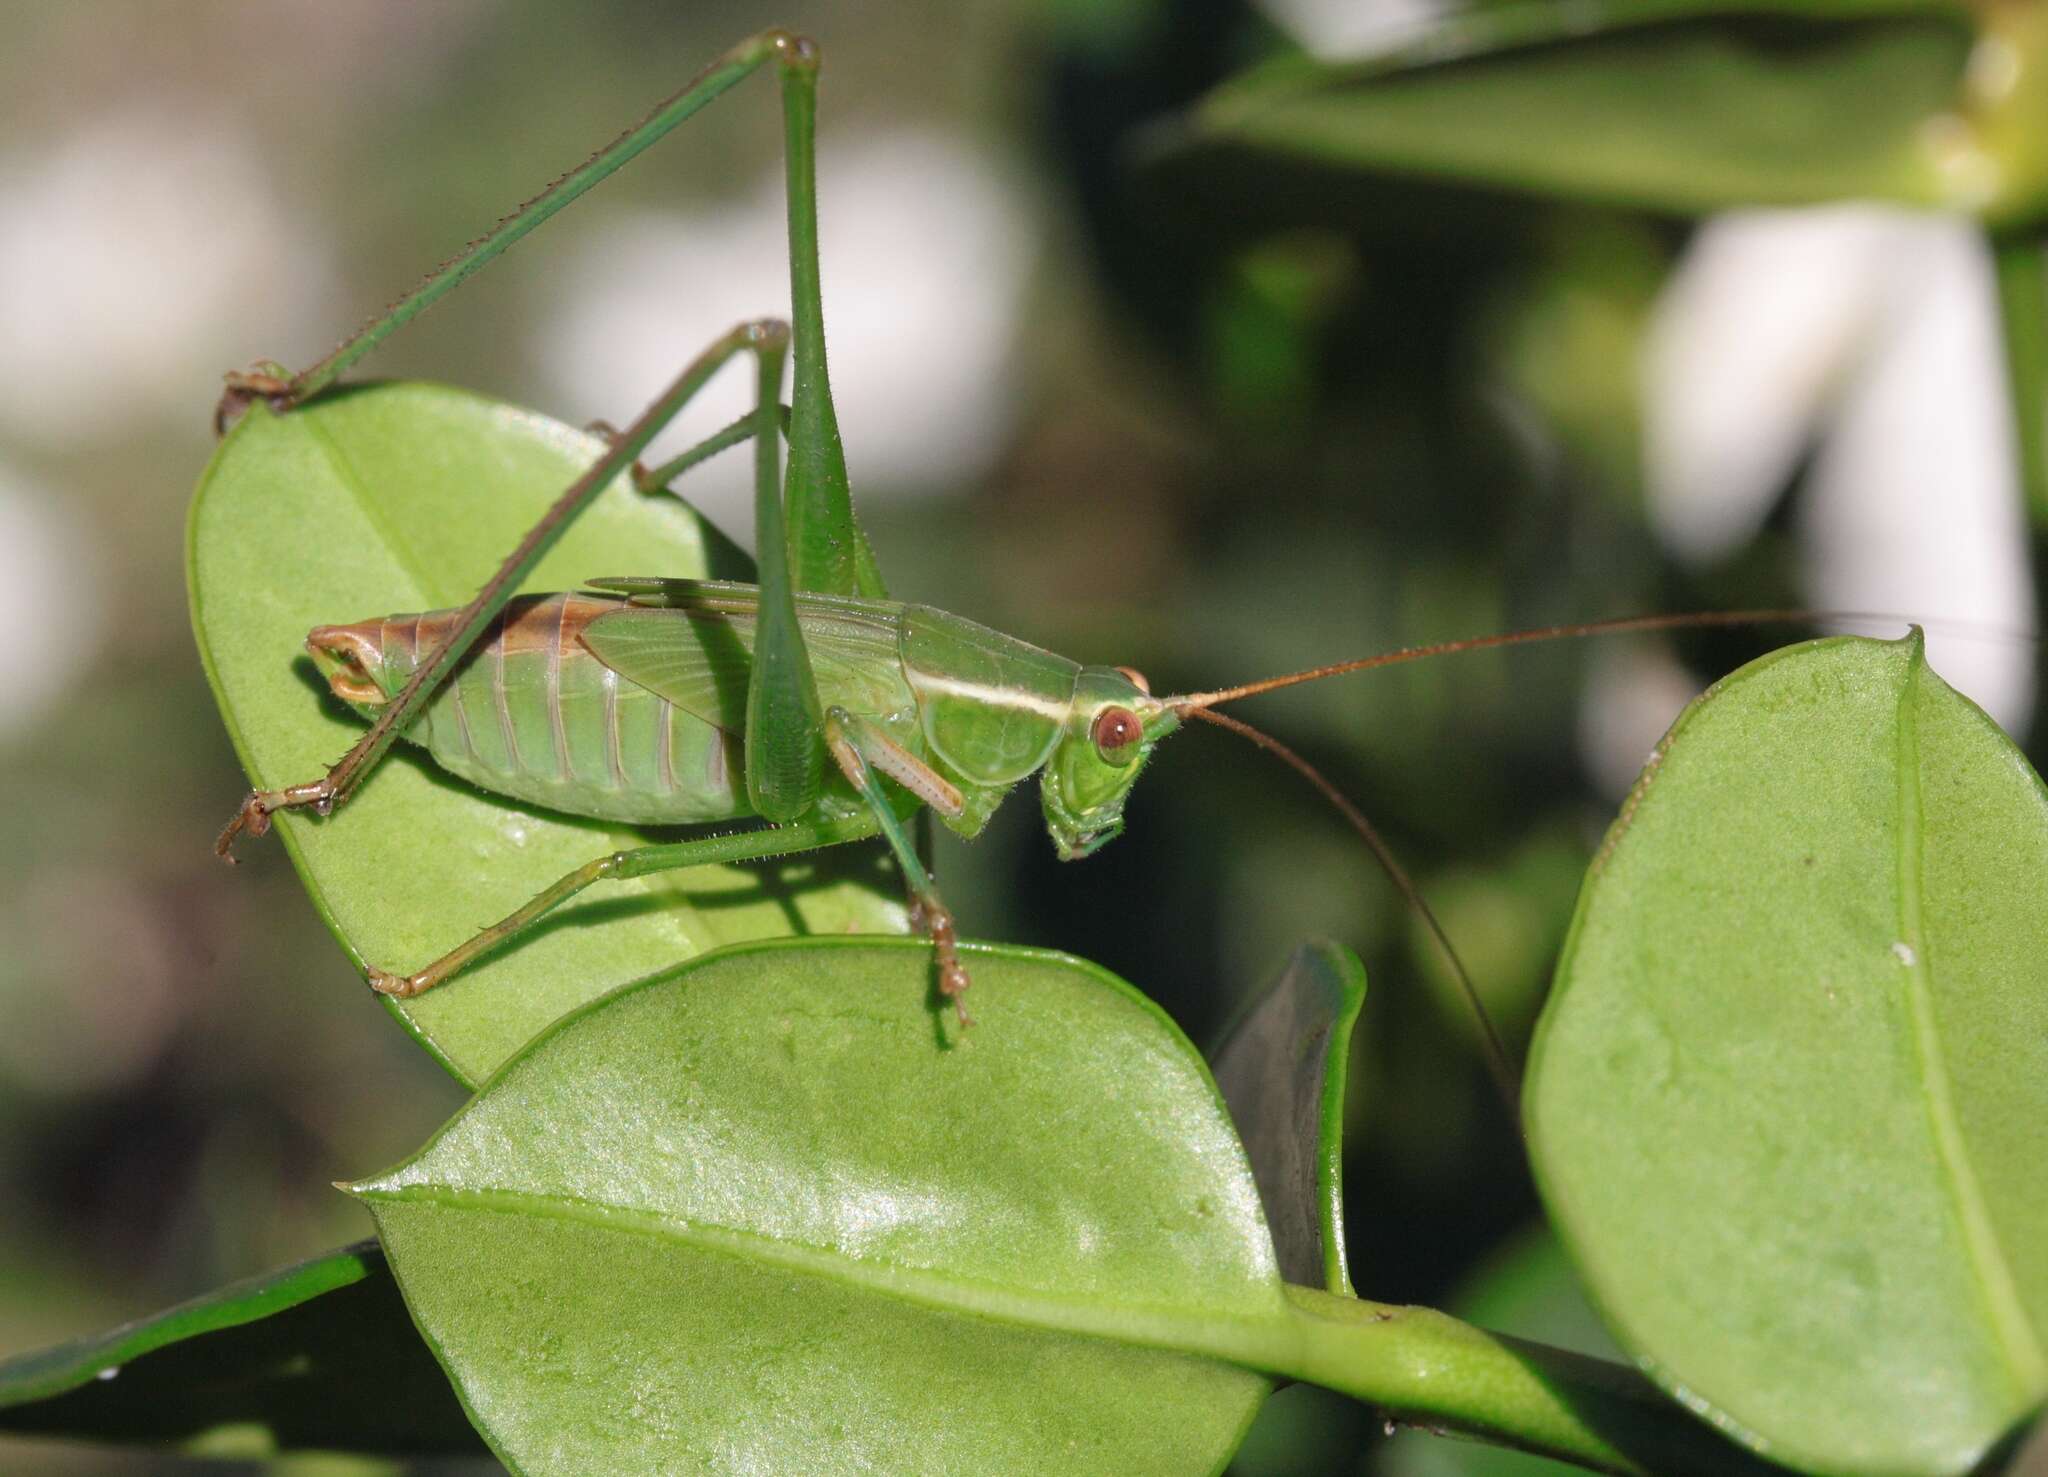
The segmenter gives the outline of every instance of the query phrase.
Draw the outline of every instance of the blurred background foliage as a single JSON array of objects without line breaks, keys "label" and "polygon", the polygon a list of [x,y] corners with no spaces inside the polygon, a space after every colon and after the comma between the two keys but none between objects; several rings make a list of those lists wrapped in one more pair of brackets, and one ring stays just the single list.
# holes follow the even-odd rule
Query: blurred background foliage
[{"label": "blurred background foliage", "polygon": [[[1449,25],[1428,0],[983,0],[975,4],[541,3],[78,0],[8,6],[0,99],[0,1205],[0,1349],[75,1335],[364,1234],[362,1215],[327,1185],[399,1159],[459,1104],[458,1090],[385,1019],[313,917],[278,846],[252,846],[231,875],[207,845],[243,787],[190,646],[178,556],[220,370],[270,356],[297,366],[744,33],[783,21],[824,42],[822,193],[827,321],[857,499],[893,589],[1086,660],[1137,665],[1165,690],[1214,685],[1422,640],[1635,612],[1816,602],[2032,630],[2034,584],[1997,307],[2039,303],[2028,148],[2032,6],[1859,5],[1846,30],[1801,31],[1788,5],[1676,32],[1630,112],[1544,116],[1542,98],[1601,99],[1601,69],[1644,63],[1626,37],[1547,92],[1507,68],[1377,111],[1371,71],[1319,70],[1303,57],[1456,55],[1533,12],[1480,5]],[[974,847],[941,843],[948,896],[973,934],[1060,947],[1116,969],[1208,1041],[1302,936],[1326,933],[1361,951],[1374,983],[1355,1042],[1347,1179],[1353,1277],[1365,1296],[1459,1307],[1493,1326],[1595,1349],[1600,1336],[1541,1232],[1514,1133],[1487,1090],[1472,1031],[1414,922],[1342,827],[1289,774],[1202,730],[1174,740],[1134,798],[1126,837],[1083,866],[1056,863],[1031,800],[1013,803]],[[1645,753],[1693,691],[1787,633],[1725,633],[1474,655],[1276,695],[1246,712],[1300,746],[1364,804],[1432,897],[1518,1052],[1533,1022],[1585,863]],[[588,200],[375,358],[373,373],[454,380],[576,420],[629,417],[687,355],[736,318],[786,310],[775,105],[757,82]],[[1276,1396],[1236,1464],[1242,1473],[1503,1471],[1530,1461],[1381,1430],[1368,1411],[1298,1388]],[[2021,734],[2033,700],[2033,647],[1935,634],[1934,663]],[[1746,83],[1720,120],[1752,158],[1791,138],[1794,183],[1679,154],[1655,103]],[[185,1460],[3,1442],[6,1470],[78,1474],[195,1471]],[[1720,203],[1871,191],[1998,220],[2003,258],[1963,213],[1908,216],[1860,204],[1714,215]],[[743,466],[710,467],[690,490],[728,530],[745,535]],[[351,1474],[389,1468],[305,1457],[243,1470]],[[1271,62],[1260,83],[1190,113],[1218,84]],[[1581,5],[1582,21],[1703,7]],[[738,413],[738,384],[676,439]]]}]

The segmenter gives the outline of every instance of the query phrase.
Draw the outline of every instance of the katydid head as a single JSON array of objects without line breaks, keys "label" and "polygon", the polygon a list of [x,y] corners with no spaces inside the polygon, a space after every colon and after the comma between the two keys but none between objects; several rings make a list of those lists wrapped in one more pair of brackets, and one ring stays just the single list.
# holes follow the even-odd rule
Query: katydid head
[{"label": "katydid head", "polygon": [[1077,860],[1092,854],[1122,831],[1124,802],[1158,740],[1178,726],[1179,716],[1149,692],[1141,675],[1127,668],[1088,667],[1080,674],[1065,729],[1041,773],[1042,802],[1048,830],[1062,860]]}]

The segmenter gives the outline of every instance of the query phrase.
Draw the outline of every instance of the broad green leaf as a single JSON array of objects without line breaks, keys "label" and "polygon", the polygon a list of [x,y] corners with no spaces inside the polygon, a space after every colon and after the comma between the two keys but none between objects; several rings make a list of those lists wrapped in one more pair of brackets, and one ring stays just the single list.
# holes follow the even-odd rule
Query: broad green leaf
[{"label": "broad green leaf", "polygon": [[1962,1472],[2048,1392],[2048,836],[2048,791],[1997,727],[1926,668],[1918,635],[1894,643],[1838,638],[1786,649],[1740,670],[1691,707],[1658,750],[1591,870],[1532,1057],[1526,1104],[1535,1167],[1554,1220],[1619,1337],[1668,1390],[1774,1459],[1829,1472]]},{"label": "broad green leaf", "polygon": [[973,948],[975,1027],[944,1031],[921,941],[816,938],[737,946],[593,1002],[523,1049],[414,1160],[354,1188],[374,1213],[408,1304],[493,1449],[521,1474],[688,1470],[1200,1473],[1221,1467],[1268,1387],[1264,1374],[1318,1381],[1402,1418],[1572,1456],[1607,1471],[1728,1474],[1755,1466],[1630,1370],[1491,1335],[1426,1309],[1396,1308],[1280,1283],[1246,1159],[1199,1058],[1153,1004],[1090,965],[1030,950]]},{"label": "broad green leaf", "polygon": [[[469,598],[547,504],[603,450],[593,438],[530,412],[444,386],[390,383],[326,395],[281,418],[258,406],[228,435],[201,481],[190,514],[188,575],[197,640],[232,738],[253,782],[267,788],[316,777],[355,740],[362,725],[314,681],[302,643],[312,625],[457,605]],[[762,867],[711,868],[606,886],[446,985],[393,1009],[460,1080],[472,1086],[551,1020],[607,989],[728,941],[797,932],[902,931],[903,906],[873,847]],[[326,821],[285,814],[278,827],[316,905],[355,962],[403,972],[424,965],[575,867],[647,837],[635,831],[522,807],[448,778],[402,745],[346,806]],[[675,498],[641,496],[622,482],[608,490],[538,568],[531,589],[571,589],[588,578],[627,574],[748,577],[745,558]]]},{"label": "broad green leaf", "polygon": [[[1824,5],[1771,0],[1631,4],[1548,0],[1468,9],[1380,54],[1341,63],[1288,58],[1223,86],[1190,118],[1183,142],[1241,146],[1327,170],[1415,176],[1534,194],[1692,214],[1745,205],[1872,199],[1969,210],[2006,220],[2038,213],[2044,191],[2042,29],[2024,6],[1971,8],[1929,0]],[[1985,90],[1968,68],[1980,29],[2008,74]]]},{"label": "broad green leaf", "polygon": [[1020,951],[973,951],[975,1027],[947,1046],[934,1036],[926,945],[816,939],[807,946],[732,950],[623,992],[563,1023],[516,1059],[411,1162],[361,1186],[413,1311],[494,1448],[519,1473],[677,1470],[1205,1472],[1220,1468],[1265,1394],[1265,1379],[1214,1361],[1142,1347],[1171,1318],[1280,1319],[1285,1310],[1252,1178],[1200,1060],[1153,1005],[1084,965]]},{"label": "broad green leaf", "polygon": [[252,1458],[284,1451],[315,1449],[405,1455],[480,1453],[483,1448],[408,1316],[380,1249],[367,1243],[234,1285],[110,1332],[0,1362],[0,1430],[103,1441],[146,1442],[214,1455]]},{"label": "broad green leaf", "polygon": [[1352,1292],[1345,1261],[1342,1191],[1342,1132],[1350,1036],[1366,993],[1363,967],[1350,951],[1327,941],[1302,945],[1229,1031],[1212,1056],[1212,1070],[1248,1154],[1282,1275],[1290,1281],[1348,1295]]}]

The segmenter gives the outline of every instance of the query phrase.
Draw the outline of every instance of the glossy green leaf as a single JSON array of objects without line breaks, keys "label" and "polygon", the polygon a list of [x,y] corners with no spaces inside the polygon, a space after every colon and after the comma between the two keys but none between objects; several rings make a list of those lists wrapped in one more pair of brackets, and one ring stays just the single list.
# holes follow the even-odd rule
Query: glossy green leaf
[{"label": "glossy green leaf", "polygon": [[417,1318],[500,1457],[524,1474],[736,1468],[774,1470],[1208,1472],[1226,1458],[1268,1388],[1264,1379],[1217,1363],[1114,1341],[1176,1317],[1280,1318],[1281,1294],[1250,1173],[1198,1058],[1152,1005],[1085,967],[1019,952],[973,953],[975,1027],[947,1046],[935,1039],[926,946],[817,940],[811,948],[727,952],[573,1017],[520,1056],[413,1161],[354,1190],[369,1203]]},{"label": "glossy green leaf", "polygon": [[1926,667],[1917,637],[1891,643],[1839,638],[1787,649],[1744,668],[1693,704],[1659,749],[1591,870],[1532,1057],[1526,1107],[1536,1169],[1554,1220],[1617,1334],[1669,1390],[1775,1459],[1830,1472],[1962,1472],[2048,1391],[2048,865],[2048,793],[2010,741]]},{"label": "glossy green leaf", "polygon": [[2013,29],[2000,56],[2018,77],[1991,94],[1972,95],[1966,66],[1978,33],[1970,10],[1935,0],[1891,0],[1831,5],[1765,0],[1628,4],[1559,0],[1474,8],[1375,56],[1333,64],[1295,57],[1260,69],[1219,89],[1190,118],[1185,142],[1240,146],[1335,171],[1419,176],[1528,193],[1691,214],[1736,206],[1873,198],[2008,217],[2035,209],[2044,184],[2038,141],[2038,46],[2024,19],[1985,11],[1983,23]]},{"label": "glossy green leaf", "polygon": [[0,1362],[0,1431],[105,1441],[146,1442],[216,1455],[252,1458],[276,1452],[317,1449],[400,1455],[481,1453],[484,1449],[411,1322],[379,1248],[367,1243],[237,1284],[110,1332]]},{"label": "glossy green leaf", "polygon": [[1725,1473],[1751,1465],[1631,1371],[1496,1337],[1425,1309],[1395,1308],[1280,1283],[1250,1170],[1200,1058],[1150,1001],[1090,965],[1030,950],[972,948],[975,1027],[955,1035],[931,998],[929,948],[916,940],[815,939],[737,946],[619,991],[571,1015],[515,1057],[418,1156],[355,1189],[373,1211],[411,1310],[494,1449],[521,1474],[688,1470],[1201,1473],[1221,1466],[1275,1375],[1321,1382],[1402,1417],[1577,1456],[1602,1470]]},{"label": "glossy green leaf", "polygon": [[[228,435],[201,481],[190,516],[188,574],[197,641],[236,747],[253,781],[266,788],[314,778],[349,746],[362,726],[315,682],[301,644],[312,625],[460,604],[472,594],[545,506],[602,451],[595,439],[528,411],[447,387],[393,383],[327,395],[281,418],[258,406]],[[458,1078],[473,1086],[548,1022],[607,989],[728,941],[805,931],[902,931],[903,905],[874,848],[853,848],[764,867],[709,868],[607,886],[448,984],[394,1009]],[[325,821],[285,814],[278,827],[316,905],[357,964],[415,970],[578,865],[646,838],[634,831],[522,807],[449,779],[402,745],[343,810]],[[622,483],[610,488],[537,569],[531,589],[572,588],[588,578],[627,574],[748,577],[745,557],[675,498],[641,496]]]},{"label": "glossy green leaf", "polygon": [[1247,1151],[1283,1277],[1345,1295],[1352,1291],[1345,1260],[1342,1190],[1342,1132],[1350,1035],[1364,1000],[1366,984],[1362,965],[1350,951],[1330,942],[1303,944],[1231,1028],[1211,1058],[1212,1071]]}]

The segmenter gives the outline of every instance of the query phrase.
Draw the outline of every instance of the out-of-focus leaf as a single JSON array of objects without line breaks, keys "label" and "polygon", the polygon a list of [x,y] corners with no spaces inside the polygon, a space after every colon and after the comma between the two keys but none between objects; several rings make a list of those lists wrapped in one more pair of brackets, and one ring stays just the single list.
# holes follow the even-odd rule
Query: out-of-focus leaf
[{"label": "out-of-focus leaf", "polygon": [[399,1455],[480,1454],[485,1450],[410,1319],[379,1248],[367,1243],[227,1287],[157,1315],[101,1334],[0,1362],[0,1430],[93,1440],[170,1444],[218,1456],[257,1457],[275,1452],[316,1449]]},{"label": "out-of-focus leaf", "polygon": [[2048,255],[2038,237],[2026,235],[2001,239],[1996,245],[1996,265],[2002,332],[2022,486],[2034,524],[2048,523]]},{"label": "out-of-focus leaf", "polygon": [[1784,1463],[1837,1472],[1944,1473],[1965,1470],[2048,1392],[2048,965],[2048,792],[1997,727],[1926,668],[1918,634],[1894,644],[1839,638],[1787,649],[1742,669],[1688,709],[1659,749],[1591,870],[1532,1057],[1526,1107],[1534,1162],[1554,1220],[1616,1332],[1659,1381],[1717,1424]]},{"label": "out-of-focus leaf", "polygon": [[[256,406],[225,440],[200,482],[190,516],[188,578],[198,643],[232,738],[253,781],[265,789],[316,777],[355,740],[362,725],[313,680],[302,642],[312,625],[458,605],[471,596],[552,499],[603,452],[596,439],[524,410],[443,386],[389,383],[323,396],[282,418]],[[392,1008],[461,1081],[472,1086],[551,1020],[603,991],[725,942],[791,932],[902,931],[901,897],[872,848],[845,848],[776,865],[701,869],[608,886],[438,989]],[[429,962],[580,864],[648,838],[631,829],[529,809],[452,780],[402,744],[345,808],[323,822],[287,813],[278,826],[315,904],[356,963],[407,972]],[[570,589],[591,578],[624,574],[748,577],[745,557],[675,498],[639,495],[622,481],[605,492],[534,573],[529,589]]]},{"label": "out-of-focus leaf", "polygon": [[2007,1471],[2008,1477],[2048,1477],[2048,1421],[2037,1420],[2029,1430],[2020,1434],[2015,1441],[2011,1464]]},{"label": "out-of-focus leaf", "polygon": [[1284,1279],[1348,1295],[1352,1290],[1345,1261],[1342,1194],[1342,1130],[1350,1037],[1367,988],[1362,965],[1350,951],[1329,942],[1303,944],[1231,1029],[1212,1056],[1212,1070],[1247,1152]]},{"label": "out-of-focus leaf", "polygon": [[926,945],[817,940],[725,952],[577,1013],[520,1055],[409,1164],[353,1188],[371,1206],[412,1309],[500,1457],[527,1476],[726,1467],[779,1471],[1198,1472],[1220,1468],[1269,1387],[1257,1374],[1153,1347],[1162,1324],[1286,1317],[1255,1186],[1201,1061],[1153,1005],[1084,964],[1016,950],[972,952],[976,1025],[948,1047],[934,1038]]},{"label": "out-of-focus leaf", "polygon": [[1708,212],[1736,205],[1868,198],[1969,209],[2006,217],[2033,208],[2044,181],[2019,119],[2033,117],[2034,59],[2023,35],[2005,53],[2023,75],[2009,93],[1983,100],[1967,93],[1966,66],[1977,34],[1971,10],[1936,0],[1874,0],[1870,3],[1590,3],[1548,0],[1468,10],[1382,54],[1343,63],[1290,57],[1219,88],[1190,118],[1182,143],[1242,146],[1337,171],[1420,176],[1492,188],[1684,213]]}]

